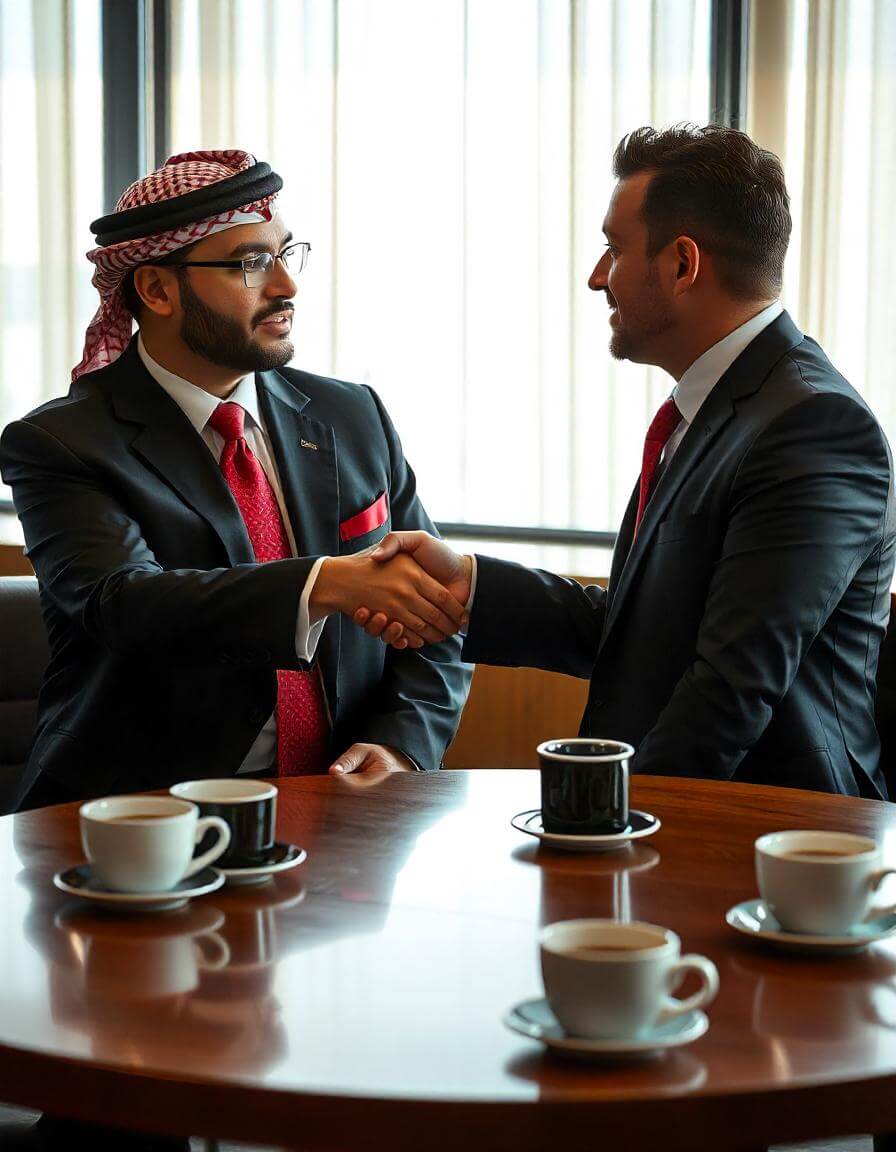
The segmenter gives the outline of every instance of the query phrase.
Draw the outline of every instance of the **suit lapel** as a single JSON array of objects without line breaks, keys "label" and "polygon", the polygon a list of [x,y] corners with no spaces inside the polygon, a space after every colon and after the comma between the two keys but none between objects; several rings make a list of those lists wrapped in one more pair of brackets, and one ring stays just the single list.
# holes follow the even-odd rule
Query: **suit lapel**
[{"label": "suit lapel", "polygon": [[[666,469],[645,510],[638,534],[627,555],[621,555],[621,567],[609,606],[601,641],[601,649],[621,611],[658,528],[684,481],[709,451],[720,431],[735,416],[735,401],[757,392],[776,363],[804,338],[784,311],[755,338],[724,373],[705,400]],[[631,537],[633,518],[628,533],[624,535],[632,503],[630,502],[617,545],[617,553]],[[614,552],[613,571],[617,571],[617,556]]]},{"label": "suit lapel", "polygon": [[[601,643],[602,648],[620,613],[640,567],[651,545],[658,526],[684,480],[705,455],[719,431],[733,416],[733,408],[728,392],[717,384],[704,403],[671,460],[645,509],[638,533],[624,562],[606,620]],[[627,539],[631,539],[633,522]]]},{"label": "suit lapel", "polygon": [[192,508],[205,519],[220,538],[232,565],[254,562],[254,554],[239,510],[215,460],[181,409],[151,377],[137,354],[135,339],[113,367],[118,369],[108,393],[118,419],[142,425],[131,442],[131,450],[137,455]]},{"label": "suit lapel", "polygon": [[274,453],[299,556],[337,555],[339,551],[339,494],[334,430],[331,426],[312,417],[308,412],[309,398],[286,383],[277,372],[257,373],[256,380],[261,411]]},{"label": "suit lapel", "polygon": [[[340,513],[335,434],[332,426],[313,417],[308,410],[311,405],[310,398],[291,386],[275,371],[256,374],[256,378],[260,407],[275,458],[298,554],[302,556],[338,556],[340,548],[339,533]],[[339,695],[338,679],[341,618],[338,613],[329,617],[317,648],[328,701],[335,721],[335,704]]]},{"label": "suit lapel", "polygon": [[614,549],[607,592],[607,610],[608,614],[617,590],[623,569],[631,547],[638,504],[640,485],[638,481],[635,486],[624,515],[617,537]]}]

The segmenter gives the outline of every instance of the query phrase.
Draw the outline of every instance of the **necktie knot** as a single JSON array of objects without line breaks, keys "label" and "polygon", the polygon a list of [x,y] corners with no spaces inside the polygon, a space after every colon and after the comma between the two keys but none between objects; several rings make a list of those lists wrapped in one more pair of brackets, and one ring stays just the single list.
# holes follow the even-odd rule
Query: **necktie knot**
[{"label": "necktie knot", "polygon": [[665,445],[681,421],[682,415],[675,403],[674,399],[670,395],[659,408],[650,425],[645,439],[652,442],[659,442],[661,446]]},{"label": "necktie knot", "polygon": [[244,425],[245,413],[243,408],[238,404],[231,402],[222,402],[215,410],[210,418],[209,423],[214,430],[220,434],[225,441],[234,441],[244,437]]}]

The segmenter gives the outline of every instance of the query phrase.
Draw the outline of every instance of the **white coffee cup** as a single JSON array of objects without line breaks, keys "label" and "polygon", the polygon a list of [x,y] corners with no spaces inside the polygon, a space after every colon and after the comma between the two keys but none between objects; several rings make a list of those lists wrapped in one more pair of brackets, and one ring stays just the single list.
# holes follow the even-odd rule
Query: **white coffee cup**
[{"label": "white coffee cup", "polygon": [[758,886],[763,900],[782,927],[793,932],[821,935],[840,935],[864,921],[896,911],[896,906],[872,908],[872,903],[884,878],[896,873],[896,869],[882,867],[882,851],[873,839],[855,834],[829,831],[791,831],[772,832],[755,840],[755,863]]},{"label": "white coffee cup", "polygon": [[[654,1027],[711,1002],[719,989],[717,967],[705,957],[694,955],[681,956],[680,938],[668,929],[642,922],[626,922],[597,919],[582,919],[553,923],[542,930],[539,938],[543,979],[548,1002],[559,1023],[570,1035],[593,1039],[635,1039]],[[702,989],[683,1001],[672,996],[686,972],[694,971],[701,977]]]},{"label": "white coffee cup", "polygon": [[[80,807],[80,826],[83,849],[94,873],[106,887],[119,891],[141,893],[170,891],[183,879],[195,874],[215,860],[226,850],[230,840],[230,830],[225,821],[217,817],[200,818],[195,804],[169,797],[139,796],[130,795],[104,798],[87,802]],[[193,857],[195,846],[210,827],[218,830],[218,839],[211,849],[198,857]]]}]

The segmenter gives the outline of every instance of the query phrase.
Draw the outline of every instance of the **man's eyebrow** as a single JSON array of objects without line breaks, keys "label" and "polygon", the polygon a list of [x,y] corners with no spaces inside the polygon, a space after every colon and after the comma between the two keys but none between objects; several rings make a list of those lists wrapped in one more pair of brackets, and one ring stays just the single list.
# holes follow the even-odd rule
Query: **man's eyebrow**
[{"label": "man's eyebrow", "polygon": [[276,249],[268,242],[259,241],[251,242],[245,242],[238,245],[230,251],[229,256],[232,258],[239,258],[250,253],[271,252],[281,252],[293,240],[293,234],[289,231],[277,245]]}]

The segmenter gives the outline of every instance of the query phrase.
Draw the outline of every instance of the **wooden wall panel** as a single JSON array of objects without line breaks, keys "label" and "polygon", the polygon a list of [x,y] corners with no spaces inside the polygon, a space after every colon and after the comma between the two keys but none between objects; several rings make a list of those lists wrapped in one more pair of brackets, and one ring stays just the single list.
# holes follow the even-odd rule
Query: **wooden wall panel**
[{"label": "wooden wall panel", "polygon": [[[445,756],[445,768],[538,768],[536,746],[546,739],[575,736],[587,701],[588,683],[583,680],[527,668],[502,668],[479,665],[475,670],[470,694],[456,738]],[[572,578],[583,584],[607,585],[606,577],[596,578],[576,575]]]},{"label": "wooden wall panel", "polygon": [[445,756],[445,768],[533,768],[538,766],[535,749],[541,741],[552,738],[576,736],[585,705],[588,687],[587,681],[526,668],[502,668],[479,665],[474,674],[471,691],[456,738]]},{"label": "wooden wall panel", "polygon": [[24,554],[21,545],[7,544],[0,544],[0,576],[17,575],[33,575],[33,569]]}]

